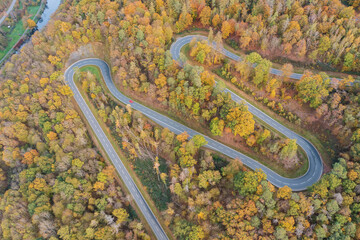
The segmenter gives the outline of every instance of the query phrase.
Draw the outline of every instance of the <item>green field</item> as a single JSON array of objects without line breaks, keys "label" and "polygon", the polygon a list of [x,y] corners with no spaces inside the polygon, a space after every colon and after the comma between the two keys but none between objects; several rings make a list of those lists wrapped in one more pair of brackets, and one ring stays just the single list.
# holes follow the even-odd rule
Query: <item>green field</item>
[{"label": "green field", "polygon": [[[2,29],[6,34],[9,40],[10,40],[7,47],[2,51],[0,51],[0,60],[14,47],[26,30],[24,27],[23,23],[24,22],[20,19],[16,24],[14,28],[10,29],[7,28],[7,26],[3,26],[1,27]],[[36,6],[29,6],[27,9],[29,15],[33,17],[31,17],[35,22],[35,15],[38,11],[40,7],[40,5]]]},{"label": "green field", "polygon": [[81,67],[80,70],[82,72],[89,72],[94,75],[99,82],[100,82],[101,77],[102,79],[101,73],[99,69],[100,68],[98,68],[94,66],[83,66],[85,67]]}]

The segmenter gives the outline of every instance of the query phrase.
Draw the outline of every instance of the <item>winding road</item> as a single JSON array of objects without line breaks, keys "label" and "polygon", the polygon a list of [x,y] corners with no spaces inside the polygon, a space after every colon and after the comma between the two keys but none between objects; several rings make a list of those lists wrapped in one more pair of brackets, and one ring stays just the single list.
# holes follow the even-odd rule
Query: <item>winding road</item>
[{"label": "winding road", "polygon": [[0,18],[0,24],[1,26],[3,22],[13,9],[15,5],[17,0],[13,0],[10,5],[8,9],[6,11],[3,17]]},{"label": "winding road", "polygon": [[139,208],[140,209],[157,238],[157,239],[164,240],[168,239],[166,234],[142,195],[134,181],[116,152],[114,148],[99,124],[88,106],[82,96],[74,82],[74,67],[79,67],[80,68],[87,65],[95,65],[99,67],[103,75],[104,79],[108,79],[112,82],[109,68],[107,64],[101,60],[97,59],[86,59],[75,63],[68,68],[65,72],[65,82],[72,90],[74,94],[74,98],[82,111],[88,122],[91,126],[98,139],[115,167]]},{"label": "winding road", "polygon": [[[207,40],[209,39],[205,36],[199,35],[187,35],[187,36],[179,38],[171,45],[170,51],[172,55],[173,59],[179,61],[180,59],[180,51],[182,47],[191,42],[191,40],[195,38],[199,40]],[[229,58],[236,61],[242,61],[243,59],[239,56],[229,51],[222,47],[219,48],[219,49],[221,53],[222,53]],[[282,75],[282,71],[278,69],[272,68],[271,67],[270,72],[271,74],[280,76]],[[290,78],[298,80],[303,76],[303,74],[295,73],[290,74]],[[216,48],[216,44],[214,42],[211,47]]]},{"label": "winding road", "polygon": [[[274,128],[281,132],[289,138],[296,139],[298,144],[303,148],[306,153],[309,160],[309,166],[308,170],[303,176],[296,178],[288,178],[281,176],[272,170],[253,159],[215,140],[177,122],[155,111],[136,102],[131,103],[132,108],[141,112],[148,117],[162,126],[167,128],[177,134],[179,134],[185,131],[192,137],[195,135],[203,135],[208,143],[206,147],[222,153],[232,158],[238,158],[246,165],[252,169],[262,169],[271,183],[278,187],[282,187],[286,185],[290,187],[295,191],[299,191],[304,190],[319,180],[323,171],[323,164],[320,156],[315,147],[310,142],[282,125],[249,103],[246,103],[252,113]],[[70,86],[74,93],[75,98],[82,109],[86,117],[89,116],[89,121],[93,128],[98,127],[98,123],[93,119],[93,116],[83,100],[73,81],[74,67],[81,67],[89,65],[93,65],[99,67],[103,76],[106,85],[113,96],[125,104],[129,104],[131,99],[121,93],[116,87],[111,77],[110,70],[106,62],[99,59],[85,59],[77,62],[68,68],[65,75],[66,83]],[[224,90],[230,92],[235,101],[244,101],[244,100],[229,90]],[[92,124],[90,120],[97,123]]]},{"label": "winding road", "polygon": [[[239,157],[247,166],[253,169],[260,168],[267,174],[267,179],[273,184],[278,187],[286,185],[292,188],[292,190],[297,191],[305,190],[319,180],[323,172],[323,163],[320,155],[316,148],[307,140],[301,136],[287,128],[266,114],[237,95],[229,89],[225,89],[224,91],[230,93],[233,100],[237,102],[243,102],[247,105],[250,112],[272,127],[291,139],[296,139],[299,146],[305,151],[309,161],[309,167],[307,171],[303,176],[296,178],[286,178],[281,176],[254,160],[246,156],[245,157]],[[171,45],[170,51],[174,60],[178,62],[181,66],[180,55],[181,49],[195,38],[201,40],[207,40],[207,37],[199,35],[187,35],[187,36],[179,38]],[[216,48],[216,44],[212,43],[212,47],[220,51],[221,53],[235,61],[242,61],[242,58],[235,54],[227,50],[222,47]],[[271,68],[270,73],[281,77],[282,71],[277,69]],[[297,79],[301,79],[302,74],[294,73],[289,78]],[[232,157],[225,152],[222,153]]]},{"label": "winding road", "polygon": [[[296,178],[288,178],[281,176],[272,170],[253,159],[223,144],[193,130],[141,104],[132,101],[131,106],[160,125],[167,128],[177,134],[187,131],[191,138],[196,135],[203,135],[207,142],[206,147],[222,153],[232,158],[238,158],[246,165],[253,170],[260,169],[267,175],[267,179],[273,184],[278,187],[289,186],[294,191],[300,191],[305,190],[319,180],[323,172],[323,164],[320,155],[314,146],[307,140],[279,123],[226,88],[225,91],[230,93],[234,101],[243,102],[248,106],[250,112],[258,117],[268,124],[282,133],[289,138],[297,140],[297,144],[303,148],[309,160],[309,167],[307,171],[303,176]],[[103,147],[113,163],[117,170],[149,224],[158,239],[167,239],[167,236],[128,172],[121,160],[80,93],[73,79],[76,68],[92,65],[99,67],[106,85],[113,96],[125,104],[129,104],[131,99],[121,93],[116,87],[112,79],[110,69],[107,63],[102,60],[90,58],[78,61],[71,65],[65,72],[65,82],[73,91],[74,97]],[[174,60],[179,60],[181,48],[185,45],[190,42],[193,37],[207,38],[202,36],[186,36],[173,43],[170,50]],[[233,54],[224,49],[220,50],[227,56],[237,61],[242,59],[238,56]],[[278,75],[282,72],[273,68],[272,73]],[[291,76],[296,79],[301,76],[294,74]]]}]

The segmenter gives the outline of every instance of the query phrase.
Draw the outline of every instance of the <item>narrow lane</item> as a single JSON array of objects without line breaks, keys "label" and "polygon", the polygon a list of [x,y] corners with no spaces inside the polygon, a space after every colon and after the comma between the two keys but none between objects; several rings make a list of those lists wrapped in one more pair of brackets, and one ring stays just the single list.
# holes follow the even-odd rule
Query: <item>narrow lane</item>
[{"label": "narrow lane", "polygon": [[[177,39],[171,46],[170,51],[174,60],[179,61],[180,57],[180,51],[182,47],[191,42],[191,40],[195,38],[201,40],[207,40],[209,39],[205,36],[199,35],[188,35]],[[229,51],[222,47],[220,47],[219,50],[221,53],[235,61],[242,61],[243,59],[239,56]],[[271,67],[270,72],[270,73],[274,75],[280,76],[282,75],[282,71],[278,69],[272,68]],[[297,80],[302,79],[300,78],[304,75],[302,74],[296,73],[292,73],[289,77],[289,78]],[[211,46],[216,49],[216,45],[214,42]]]},{"label": "narrow lane", "polygon": [[[287,137],[297,139],[297,143],[304,149],[309,160],[309,167],[307,172],[303,176],[296,178],[288,178],[281,176],[272,170],[253,159],[207,136],[203,136],[208,142],[207,147],[220,152],[232,158],[238,158],[246,165],[253,170],[262,169],[271,183],[278,187],[282,187],[286,185],[290,187],[295,191],[301,191],[306,189],[320,179],[323,171],[323,164],[320,155],[312,144],[308,141],[280,124],[261,111],[249,104],[248,105],[250,111],[273,127],[286,135]],[[186,131],[192,138],[194,135],[203,135],[193,130],[183,125],[136,102],[131,103],[132,108],[139,111],[162,126],[167,128],[177,134],[181,133]],[[84,59],[72,65],[67,71],[73,71],[73,67],[80,67],[88,65],[94,65],[99,67],[103,76],[106,85],[113,96],[125,104],[128,104],[131,99],[122,94],[115,86],[110,74],[110,70],[106,62],[99,59]],[[235,101],[239,101],[243,99],[228,90],[225,90],[230,92]],[[72,77],[66,75],[66,79],[68,84],[72,82]],[[75,95],[79,95],[74,88],[75,87],[70,84],[70,86],[73,90]]]},{"label": "narrow lane", "polygon": [[[291,185],[287,185],[294,190],[302,190],[306,189],[306,186],[310,186],[318,180],[319,180],[323,172],[323,163],[320,155],[316,148],[307,140],[301,136],[287,128],[266,114],[237,95],[229,89],[223,90],[230,93],[233,100],[237,102],[243,102],[247,105],[250,112],[275,129],[282,133],[286,136],[291,139],[296,139],[299,146],[303,148],[309,160],[309,167],[307,173],[304,175],[291,181]],[[207,40],[208,38],[204,36],[198,35],[189,35],[184,37],[178,38],[171,46],[170,51],[174,60],[176,60],[181,66],[180,55],[181,49],[187,44],[191,42],[195,38],[201,40]],[[242,61],[243,59],[239,56],[229,51],[222,47],[217,48],[215,42],[211,45],[215,49],[219,50],[221,53],[235,61]],[[270,73],[276,75],[281,75],[283,72],[277,69],[271,68]],[[290,75],[290,78],[295,79],[301,79],[302,74],[294,73]],[[272,171],[270,174],[270,179],[268,174],[268,180],[272,182],[271,177],[278,178],[278,182],[280,179],[276,176],[274,176]],[[283,180],[280,182],[284,182]]]},{"label": "narrow lane", "polygon": [[[103,147],[109,157],[113,163],[120,176],[131,194],[137,205],[143,214],[154,233],[157,239],[164,240],[168,239],[165,232],[156,218],[154,214],[148,205],[146,201],[137,187],[129,173],[110,142],[106,135],[99,124],[88,106],[82,96],[74,82],[73,78],[74,76],[74,67],[80,67],[91,64],[91,60],[89,64],[86,61],[78,62],[69,67],[65,72],[65,82],[72,90],[74,94],[75,99],[80,108],[90,125]],[[105,75],[106,77],[111,75]],[[110,74],[109,72],[106,74]]]}]

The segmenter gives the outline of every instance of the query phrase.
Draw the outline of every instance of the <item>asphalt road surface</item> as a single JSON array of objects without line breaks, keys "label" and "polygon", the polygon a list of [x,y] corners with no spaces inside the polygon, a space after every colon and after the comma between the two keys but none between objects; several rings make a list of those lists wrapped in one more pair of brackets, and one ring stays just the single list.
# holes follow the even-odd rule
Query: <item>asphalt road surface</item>
[{"label": "asphalt road surface", "polygon": [[132,179],[126,168],[113,147],[109,140],[89,108],[76,86],[73,80],[74,74],[74,67],[81,67],[87,65],[96,65],[100,67],[102,71],[103,75],[105,79],[111,79],[109,69],[106,63],[100,60],[94,60],[88,59],[76,63],[70,66],[65,72],[65,81],[72,90],[74,94],[75,99],[93,130],[115,167],[132,196],[141,211],[152,229],[156,237],[161,240],[168,239],[166,234],[145,200],[141,193]]},{"label": "asphalt road surface", "polygon": [[[286,185],[290,187],[295,191],[304,190],[319,180],[323,172],[323,163],[320,155],[314,146],[307,140],[301,136],[290,130],[261,111],[228,89],[223,90],[230,93],[233,100],[237,102],[243,102],[247,105],[250,112],[289,138],[297,140],[297,144],[305,151],[309,160],[309,167],[307,172],[301,177],[293,179],[285,178],[280,176],[271,170],[270,171],[264,166],[258,166],[255,168],[261,168],[267,175],[268,180],[275,185],[280,187]],[[176,40],[171,46],[170,51],[174,60],[178,61],[180,65],[182,65],[180,58],[180,51],[186,44],[190,43],[192,39],[196,38],[200,40],[207,40],[207,37],[198,35],[187,35],[189,36],[182,37]],[[241,57],[228,51],[222,47],[216,48],[216,44],[211,45],[228,57],[236,61],[242,61]],[[281,75],[282,71],[272,68],[270,72],[275,75]],[[294,79],[301,79],[302,74],[293,73],[290,77]],[[254,169],[254,165],[251,161],[249,166],[241,157],[240,159],[251,168]]]},{"label": "asphalt road surface", "polygon": [[[197,35],[187,35],[187,36],[179,38],[171,45],[171,49],[170,50],[173,57],[173,59],[178,60],[180,59],[180,51],[182,47],[191,42],[191,40],[195,38],[201,40],[205,40],[209,39],[205,36]],[[239,56],[229,51],[222,47],[219,48],[220,52],[224,54],[226,56],[236,61],[242,61],[243,59]],[[269,73],[280,76],[282,75],[282,71],[274,68],[271,68]],[[301,78],[303,74],[294,73],[290,75],[290,78],[298,80],[301,79]],[[216,44],[214,43],[211,45],[215,48],[216,48]]]},{"label": "asphalt road surface", "polygon": [[13,9],[15,4],[17,0],[13,0],[10,5],[8,9],[6,10],[5,14],[0,20],[0,26],[3,22]]},{"label": "asphalt road surface", "polygon": [[[298,144],[303,148],[306,153],[309,160],[309,166],[308,170],[303,176],[296,178],[288,178],[281,176],[272,170],[253,159],[223,144],[203,135],[208,142],[207,147],[222,153],[232,158],[238,158],[246,165],[253,170],[262,169],[271,183],[278,187],[282,187],[286,185],[290,187],[295,191],[299,191],[304,190],[319,180],[323,171],[323,164],[320,156],[315,147],[310,142],[282,125],[250,104],[246,103],[252,113],[274,128],[281,132],[288,137],[292,139],[296,139]],[[115,86],[110,74],[110,70],[106,62],[99,59],[83,59],[71,66],[67,71],[66,79],[71,88],[73,89],[76,99],[80,96],[78,91],[72,81],[73,68],[89,65],[94,65],[99,67],[102,73],[105,83],[113,96],[125,104],[130,104],[132,108],[141,112],[148,117],[162,126],[167,128],[177,134],[181,133],[186,131],[191,137],[201,134],[171,119],[136,102],[130,103],[131,99],[122,94]],[[230,92],[235,101],[242,101],[242,99],[235,94],[228,90],[224,90]],[[85,113],[86,116],[93,116],[89,113]],[[81,107],[81,103],[80,100],[78,102]],[[85,102],[83,107],[85,108]]]},{"label": "asphalt road surface", "polygon": [[[255,115],[274,128],[281,132],[289,138],[297,140],[298,145],[302,147],[306,153],[309,161],[309,167],[307,171],[303,176],[296,178],[287,178],[280,175],[253,159],[225,145],[199,133],[157,112],[134,101],[130,102],[131,99],[121,93],[116,87],[112,79],[109,67],[103,60],[97,59],[84,59],[75,63],[68,68],[65,73],[65,81],[70,87],[74,93],[74,97],[88,121],[97,137],[104,148],[146,219],[158,239],[167,239],[167,236],[148,205],[113,147],[81,95],[74,82],[73,77],[76,69],[84,66],[93,65],[99,67],[103,76],[105,83],[112,95],[125,104],[130,104],[132,108],[139,111],[160,125],[167,128],[177,134],[179,134],[186,131],[191,137],[198,135],[203,135],[208,143],[206,147],[222,153],[232,158],[238,158],[247,166],[253,170],[260,169],[267,175],[267,179],[273,184],[278,187],[289,186],[294,191],[299,191],[304,190],[319,180],[323,172],[323,164],[320,156],[317,150],[310,142],[282,125],[258,109],[246,102],[251,113]],[[179,60],[180,48],[192,40],[192,36],[178,39],[171,47],[171,52],[175,60]],[[226,88],[225,91],[229,92],[235,101],[244,101],[244,100]]]}]

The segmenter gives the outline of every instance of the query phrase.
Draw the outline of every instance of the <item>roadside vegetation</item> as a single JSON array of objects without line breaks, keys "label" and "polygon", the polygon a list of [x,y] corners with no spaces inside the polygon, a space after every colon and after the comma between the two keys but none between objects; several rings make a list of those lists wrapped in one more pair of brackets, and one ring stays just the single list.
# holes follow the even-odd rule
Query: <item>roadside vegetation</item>
[{"label": "roadside vegetation", "polygon": [[[122,136],[118,134],[115,123],[109,124],[109,121],[103,121],[108,118],[103,114],[110,114],[111,110],[117,106],[126,110],[127,106],[119,102],[114,98],[106,94],[105,88],[103,84],[101,73],[99,68],[95,66],[85,66],[77,70],[75,77],[75,82],[83,97],[100,125],[112,144],[115,150],[119,156],[150,207],[152,211],[159,220],[168,236],[172,235],[171,231],[161,221],[162,219],[160,213],[167,205],[170,200],[169,191],[168,187],[153,168],[153,160],[149,157],[134,158],[133,156],[129,157],[128,153],[123,149],[122,140]],[[93,98],[98,95],[101,99],[107,98],[107,102],[110,107],[104,109],[104,105],[100,105],[97,98]],[[164,164],[164,159],[160,158],[158,160],[160,170],[167,169],[167,165]],[[145,221],[145,218],[141,219]]]},{"label": "roadside vegetation", "polygon": [[[193,114],[192,103],[188,100],[192,101],[192,97],[198,94],[191,95],[186,97],[187,99],[178,106],[164,104],[163,100],[159,103],[158,99],[152,99],[150,104],[149,99],[150,95],[145,96],[139,92],[134,91],[130,88],[120,84],[119,88],[124,94],[155,110],[160,112],[196,130],[224,143],[229,146],[248,155],[282,175],[288,177],[297,177],[302,175],[306,172],[308,164],[308,160],[298,147],[295,140],[288,139],[281,134],[266,126],[258,119],[251,120],[252,124],[247,126],[246,121],[233,120],[233,122],[238,122],[238,129],[251,127],[248,134],[240,136],[235,129],[235,133],[230,129],[231,123],[229,120],[232,113],[238,120],[244,116],[238,113],[230,111],[229,117],[225,117],[224,121],[215,115],[212,119],[210,111],[205,108],[200,107],[199,113]],[[218,87],[215,94],[219,94],[224,99],[223,103],[234,104],[229,95],[222,93],[222,86]],[[202,67],[196,70],[203,76],[210,76],[211,81],[209,87],[214,85],[214,77],[208,72],[202,72]],[[242,111],[246,109],[247,114],[253,118],[252,113],[251,115],[244,106]],[[191,72],[192,68],[189,64],[186,69]],[[195,102],[195,108],[204,105],[199,105]],[[192,115],[186,114],[188,111]],[[241,107],[244,104],[240,103]]]},{"label": "roadside vegetation", "polygon": [[[339,163],[335,164],[331,173],[324,176],[323,180],[307,193],[292,193],[290,188],[286,187],[277,189],[266,181],[266,176],[260,171],[256,172],[250,171],[237,159],[229,160],[221,157],[202,147],[207,142],[200,136],[189,139],[186,133],[175,135],[165,128],[160,127],[143,117],[141,113],[131,109],[130,105],[122,107],[113,103],[102,83],[97,77],[98,73],[94,67],[86,67],[88,71],[84,71],[81,76],[82,80],[78,84],[91,100],[91,104],[96,106],[98,119],[107,125],[119,146],[126,154],[128,159],[135,164],[134,168],[138,176],[146,179],[144,183],[148,186],[155,186],[162,182],[167,192],[171,193],[171,201],[167,203],[167,208],[163,209],[162,204],[157,206],[161,213],[161,220],[171,228],[176,238],[185,239],[189,236],[193,239],[206,239],[211,236],[217,238],[228,237],[239,239],[251,237],[268,236],[285,237],[292,231],[295,237],[300,234],[311,234],[306,230],[306,225],[311,225],[313,214],[320,214],[324,211],[332,211],[340,208],[339,199],[332,200],[326,203],[325,208],[320,207],[312,208],[317,204],[322,205],[321,200],[315,196],[327,196],[331,191],[326,186],[336,189],[339,185],[342,177],[352,176],[353,170],[347,170],[346,159],[341,159]],[[345,228],[350,236],[354,236],[356,227],[353,223],[346,223]],[[159,200],[159,194],[165,191],[157,191],[157,194],[150,194],[155,189],[151,187],[148,190],[153,201]],[[319,236],[326,236],[321,228],[317,228],[312,234]],[[274,228],[270,221],[274,215],[279,222],[278,227]],[[141,163],[142,172],[137,169],[137,163]],[[351,187],[347,185],[341,185],[346,188]]]},{"label": "roadside vegetation", "polygon": [[[220,120],[224,122],[224,131],[217,131],[231,138],[235,136],[244,143],[259,130],[254,119],[243,106],[234,104],[210,84],[215,79],[195,65],[182,68],[173,62],[168,50],[175,33],[197,26],[203,28],[213,27],[214,35],[219,34],[223,40],[233,38],[243,49],[261,51],[278,52],[289,58],[294,54],[303,62],[319,60],[339,70],[358,71],[358,24],[354,18],[354,11],[336,1],[280,1],[188,1],[179,1],[65,0],[58,13],[44,31],[35,33],[19,54],[13,56],[1,69],[0,105],[0,239],[149,239],[149,235],[130,205],[129,197],[115,180],[116,175],[111,164],[107,163],[89,138],[89,134],[73,103],[70,89],[64,85],[63,73],[70,60],[85,56],[98,56],[109,61],[115,83],[135,96],[140,96],[152,105],[159,106],[189,117],[183,121],[206,123],[211,135],[211,121],[215,118],[212,130],[219,130]],[[277,188],[268,182],[262,171],[250,171],[237,159],[227,159],[202,147],[205,143],[201,137],[188,138],[186,133],[176,135],[156,125],[131,108],[114,104],[91,72],[82,77],[89,83],[84,87],[103,124],[113,129],[111,136],[119,140],[125,156],[133,161],[134,175],[144,182],[153,201],[170,197],[165,204],[156,204],[162,220],[177,239],[209,239],[213,238],[234,239],[339,239],[360,238],[360,161],[359,90],[357,85],[333,87],[322,74],[309,74],[297,83],[289,83],[276,88],[273,102],[282,95],[281,88],[286,88],[281,104],[288,111],[282,101],[292,101],[315,115],[305,120],[329,131],[324,140],[338,142],[334,165],[320,180],[306,191],[294,192],[287,187]],[[219,74],[225,78],[231,75],[237,77],[232,85],[241,84],[262,93],[268,100],[273,92],[265,89],[272,78],[267,78],[268,61],[253,54],[254,62],[260,61],[256,72],[249,68],[249,78],[238,77],[241,73],[229,62],[222,62]],[[84,49],[93,49],[92,53],[80,52]],[[303,115],[299,114],[300,124],[304,124]],[[143,165],[137,165],[136,161],[145,161]],[[260,135],[267,128],[261,128]]]},{"label": "roadside vegetation", "polygon": [[25,32],[27,28],[31,29],[36,27],[36,23],[38,19],[36,15],[41,7],[41,1],[37,0],[19,0],[16,4],[12,12],[6,19],[0,27],[0,60],[17,44]]},{"label": "roadside vegetation", "polygon": [[[189,46],[185,48],[185,53],[195,61],[203,65],[216,74],[231,85],[239,89],[240,95],[247,95],[246,98],[251,100],[251,102],[257,101],[291,123],[292,128],[299,126],[313,132],[329,145],[334,145],[336,139],[336,145],[340,145],[340,148],[327,148],[331,151],[324,153],[324,149],[316,139],[315,144],[319,149],[327,163],[329,163],[328,155],[334,157],[339,149],[348,145],[351,140],[351,131],[347,128],[340,127],[342,132],[338,134],[339,128],[342,124],[342,118],[338,119],[338,115],[323,117],[330,110],[337,111],[338,107],[342,109],[339,114],[346,109],[340,104],[341,96],[345,89],[349,89],[354,80],[351,76],[341,80],[330,78],[324,73],[316,74],[307,71],[300,80],[293,80],[288,77],[293,73],[291,64],[285,65],[282,69],[282,75],[280,76],[270,74],[271,62],[254,53],[244,56],[245,61],[237,62],[225,58],[219,63],[211,61],[211,55],[217,56],[219,53],[209,45],[207,41],[197,42],[194,40]],[[207,59],[199,58],[202,51],[207,53]],[[213,39],[212,32],[210,30],[209,39]],[[326,108],[327,104],[331,105],[331,109]],[[220,37],[219,45],[223,44]],[[325,114],[321,111],[326,107]],[[345,111],[344,114],[353,114]],[[280,121],[286,124],[285,120]],[[254,63],[257,67],[252,67]],[[313,136],[310,140],[314,140]],[[330,117],[332,120],[328,121]]]},{"label": "roadside vegetation", "polygon": [[[358,23],[354,8],[345,6],[339,1],[321,1],[316,4],[299,1],[286,2],[286,4],[277,2],[272,4],[265,1],[255,1],[243,2],[239,1],[226,4],[215,5],[206,6],[205,14],[198,14],[199,26],[206,27],[211,27],[222,32],[222,37],[227,40],[235,47],[248,51],[256,51],[263,56],[274,60],[279,59],[283,64],[285,61],[304,66],[309,69],[314,68],[333,71],[338,70],[350,72],[358,72],[359,62],[357,55],[359,35],[352,32],[358,28]],[[177,32],[181,32],[191,25],[178,21]],[[214,10],[208,12],[207,7]],[[319,10],[319,14],[314,13]]]},{"label": "roadside vegetation", "polygon": [[0,17],[2,17],[5,12],[9,7],[12,1],[13,0],[3,0],[2,2],[1,0],[0,7]]}]

